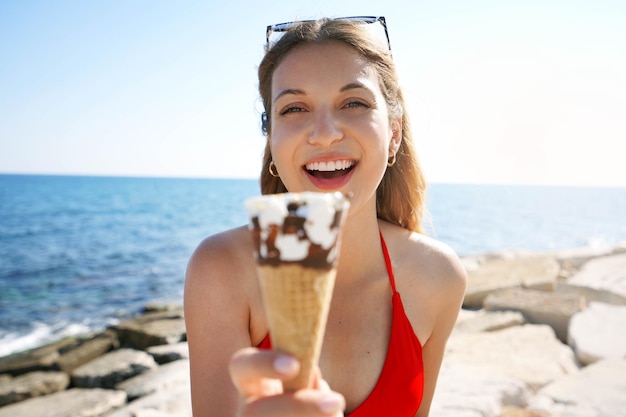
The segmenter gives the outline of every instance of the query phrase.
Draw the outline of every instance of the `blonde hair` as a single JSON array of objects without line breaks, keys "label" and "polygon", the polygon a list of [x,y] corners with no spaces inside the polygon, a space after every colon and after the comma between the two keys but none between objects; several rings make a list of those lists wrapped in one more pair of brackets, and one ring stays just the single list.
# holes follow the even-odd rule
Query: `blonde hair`
[{"label": "blonde hair", "polygon": [[378,187],[376,197],[377,217],[412,231],[423,233],[422,222],[425,212],[425,198],[426,182],[415,152],[410,125],[405,109],[405,102],[398,81],[396,70],[389,50],[374,38],[361,24],[324,18],[317,21],[298,24],[288,31],[272,46],[267,48],[266,53],[258,69],[259,91],[264,105],[263,130],[268,137],[264,153],[260,182],[262,194],[285,193],[287,190],[280,178],[272,176],[269,171],[272,160],[269,137],[272,109],[271,94],[273,73],[285,56],[296,46],[333,40],[342,42],[348,45],[369,61],[378,74],[381,90],[386,100],[391,119],[402,118],[402,140],[396,156],[396,164],[387,169]]}]

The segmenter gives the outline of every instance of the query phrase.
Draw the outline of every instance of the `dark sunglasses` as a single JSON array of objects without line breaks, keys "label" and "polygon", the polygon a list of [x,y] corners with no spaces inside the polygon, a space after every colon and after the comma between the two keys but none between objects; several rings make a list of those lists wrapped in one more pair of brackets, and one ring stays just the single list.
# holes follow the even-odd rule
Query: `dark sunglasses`
[{"label": "dark sunglasses", "polygon": [[[389,36],[385,17],[381,16],[377,17],[373,16],[352,16],[348,17],[342,17],[331,19],[334,20],[339,20],[352,22],[360,24],[370,24],[380,22],[384,29],[386,40],[390,52],[391,50]],[[317,20],[303,20],[301,21],[286,22],[267,26],[266,33],[266,44],[269,49],[270,43],[270,37],[272,33],[279,32],[285,32],[297,25],[307,23],[315,22]]]}]

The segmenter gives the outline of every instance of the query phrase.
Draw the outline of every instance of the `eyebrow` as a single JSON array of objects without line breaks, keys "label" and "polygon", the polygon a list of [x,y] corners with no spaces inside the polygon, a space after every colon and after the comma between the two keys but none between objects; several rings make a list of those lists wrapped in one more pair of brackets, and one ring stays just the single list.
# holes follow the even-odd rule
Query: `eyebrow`
[{"label": "eyebrow", "polygon": [[353,82],[351,83],[350,83],[341,88],[340,91],[343,92],[353,89],[363,89],[368,90],[370,89],[363,84],[359,82]]},{"label": "eyebrow", "polygon": [[[302,90],[298,89],[288,89],[290,88],[280,91],[274,98],[273,103],[283,96],[291,94],[292,95],[302,95],[306,93]],[[340,92],[343,92],[354,89],[364,89],[369,91],[369,88],[365,85],[359,82],[352,82],[340,88]]]},{"label": "eyebrow", "polygon": [[305,94],[303,90],[295,89],[285,89],[280,92],[274,97],[273,102],[275,102],[280,98],[285,95],[291,94],[294,95],[301,95]]}]

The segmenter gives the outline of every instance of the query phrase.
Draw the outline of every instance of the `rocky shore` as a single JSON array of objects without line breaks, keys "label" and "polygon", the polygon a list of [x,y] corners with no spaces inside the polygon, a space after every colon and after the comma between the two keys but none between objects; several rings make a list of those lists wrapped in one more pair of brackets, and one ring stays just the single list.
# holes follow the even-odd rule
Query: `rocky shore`
[{"label": "rocky shore", "polygon": [[[587,248],[542,254],[514,251],[462,257],[470,279],[464,305],[449,342],[431,412],[431,417],[626,417],[626,244],[614,248],[598,249]],[[152,306],[134,319],[123,322],[100,333],[65,339],[55,343],[0,359],[0,417],[191,417],[189,390],[189,364],[182,308],[178,306]]]}]

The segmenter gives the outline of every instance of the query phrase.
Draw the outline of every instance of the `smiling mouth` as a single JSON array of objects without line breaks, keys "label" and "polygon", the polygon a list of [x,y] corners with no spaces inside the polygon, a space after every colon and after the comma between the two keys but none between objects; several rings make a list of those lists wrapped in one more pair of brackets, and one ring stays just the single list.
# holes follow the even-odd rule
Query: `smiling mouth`
[{"label": "smiling mouth", "polygon": [[313,162],[305,165],[305,168],[308,173],[314,177],[322,179],[330,179],[342,177],[351,171],[357,163],[353,160],[337,160],[339,161],[317,162]]}]

